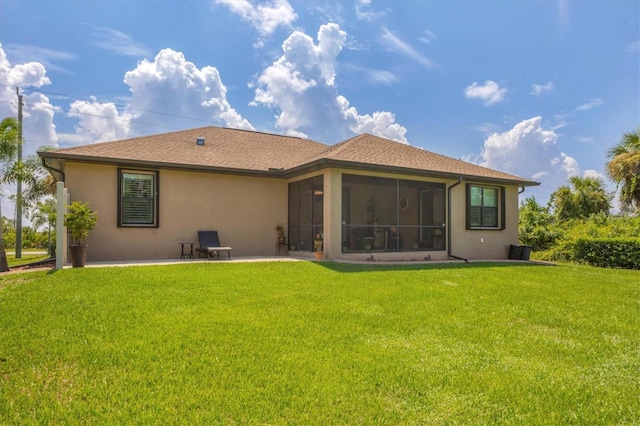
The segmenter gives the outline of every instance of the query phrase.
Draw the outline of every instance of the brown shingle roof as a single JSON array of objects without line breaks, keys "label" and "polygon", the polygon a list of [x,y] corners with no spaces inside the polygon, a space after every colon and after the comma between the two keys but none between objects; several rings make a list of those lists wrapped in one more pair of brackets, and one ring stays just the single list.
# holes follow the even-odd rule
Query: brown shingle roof
[{"label": "brown shingle roof", "polygon": [[505,173],[435,153],[419,148],[399,143],[380,137],[365,133],[335,145],[313,158],[308,158],[306,162],[316,161],[322,159],[331,160],[339,162],[356,163],[403,169],[410,169],[423,172],[428,171],[436,174],[450,176],[477,177],[486,179],[503,180],[520,183],[527,186],[538,183],[517,176]]},{"label": "brown shingle roof", "polygon": [[[278,169],[286,169],[298,165],[302,160],[325,150],[328,146],[311,140],[251,131],[214,127],[206,127],[128,139],[111,142],[98,143],[49,151],[39,154],[46,157],[104,162],[115,162],[122,160],[159,165],[164,164],[173,167],[227,169],[254,171],[267,171],[271,168]],[[198,137],[204,137],[204,146],[198,146],[195,142]]]},{"label": "brown shingle roof", "polygon": [[[449,177],[476,177],[482,179],[504,181],[526,186],[538,185],[537,183],[520,177],[504,173],[368,134],[363,134],[332,146],[306,139],[242,130],[214,127],[205,127],[194,129],[43,152],[39,153],[43,158],[55,158],[69,160],[176,167],[189,169],[226,170],[230,172],[269,173],[273,168],[285,172],[295,170],[302,171],[308,167],[330,164],[352,167],[388,169]],[[199,137],[204,137],[204,146],[198,146],[195,141]]]}]

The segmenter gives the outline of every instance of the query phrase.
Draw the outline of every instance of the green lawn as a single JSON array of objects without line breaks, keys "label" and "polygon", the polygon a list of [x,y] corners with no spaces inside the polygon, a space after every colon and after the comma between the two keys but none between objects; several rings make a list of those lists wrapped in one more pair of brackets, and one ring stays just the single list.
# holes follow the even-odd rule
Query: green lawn
[{"label": "green lawn", "polygon": [[24,265],[43,260],[50,258],[51,256],[47,254],[42,254],[47,251],[43,249],[36,250],[34,249],[23,249],[21,258],[17,259],[15,257],[15,253],[13,248],[4,251],[7,253],[7,258],[9,267],[14,267]]},{"label": "green lawn", "polygon": [[125,424],[516,424],[639,424],[640,414],[640,272],[565,265],[559,267],[497,264],[411,266],[319,264],[310,262],[229,264],[215,262],[181,265],[79,269],[0,276],[0,424],[48,423]]}]

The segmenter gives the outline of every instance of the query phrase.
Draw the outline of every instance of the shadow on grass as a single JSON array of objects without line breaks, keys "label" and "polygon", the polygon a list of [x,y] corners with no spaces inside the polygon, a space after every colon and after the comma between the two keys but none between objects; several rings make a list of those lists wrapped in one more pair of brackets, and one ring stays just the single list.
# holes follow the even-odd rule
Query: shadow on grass
[{"label": "shadow on grass", "polygon": [[458,262],[427,262],[418,264],[414,263],[408,264],[391,263],[383,262],[351,263],[347,263],[327,261],[315,262],[320,266],[324,267],[333,271],[346,273],[353,272],[382,271],[432,270],[453,269],[486,268],[522,268],[556,266],[552,264],[533,263],[523,262],[470,262],[466,263]]}]

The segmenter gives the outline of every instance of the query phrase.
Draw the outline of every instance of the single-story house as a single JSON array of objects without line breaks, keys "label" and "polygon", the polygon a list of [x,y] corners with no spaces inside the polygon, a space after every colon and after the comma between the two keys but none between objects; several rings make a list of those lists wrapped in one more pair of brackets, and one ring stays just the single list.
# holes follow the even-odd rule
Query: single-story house
[{"label": "single-story house", "polygon": [[88,237],[88,261],[135,260],[174,258],[180,257],[180,242],[197,242],[198,230],[217,230],[222,244],[233,247],[233,256],[273,256],[276,252],[276,225],[285,226],[290,251],[312,252],[315,238],[322,238],[325,259],[363,259],[375,255],[376,260],[443,259],[499,259],[508,257],[509,246],[518,244],[518,195],[525,187],[539,185],[533,181],[448,157],[365,133],[331,146],[308,139],[218,127],[204,127],[194,129],[55,150],[39,152],[44,165],[68,190],[72,201],[86,201],[98,214],[98,224]]}]

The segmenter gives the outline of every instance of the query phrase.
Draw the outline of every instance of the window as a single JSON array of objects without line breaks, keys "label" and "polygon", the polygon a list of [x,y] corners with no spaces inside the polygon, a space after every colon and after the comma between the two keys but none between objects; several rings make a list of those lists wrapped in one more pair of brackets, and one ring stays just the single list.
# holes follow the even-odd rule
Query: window
[{"label": "window", "polygon": [[118,196],[118,226],[125,227],[158,227],[158,172],[148,171],[135,171],[119,169]]},{"label": "window", "polygon": [[500,213],[504,214],[504,188],[476,186],[478,185],[467,185],[467,229],[486,228],[492,228],[496,229],[501,225],[500,229],[504,229],[504,217],[500,217]]}]

